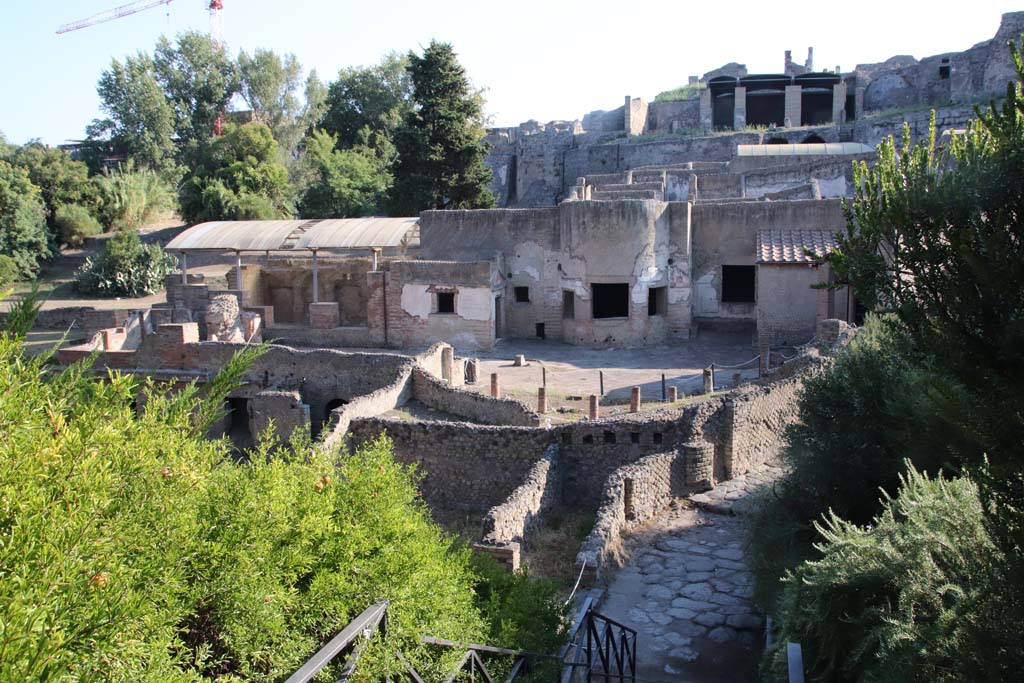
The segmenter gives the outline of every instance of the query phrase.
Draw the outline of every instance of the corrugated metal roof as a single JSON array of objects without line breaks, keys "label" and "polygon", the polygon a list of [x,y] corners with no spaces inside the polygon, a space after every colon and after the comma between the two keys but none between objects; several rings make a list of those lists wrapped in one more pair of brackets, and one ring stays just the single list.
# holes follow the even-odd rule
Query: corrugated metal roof
[{"label": "corrugated metal roof", "polygon": [[408,233],[415,228],[419,218],[390,218],[371,217],[350,219],[328,219],[316,221],[297,241],[294,248],[303,249],[394,247],[400,246]]},{"label": "corrugated metal roof", "polygon": [[[757,263],[817,263],[822,261],[827,254],[837,248],[838,244],[834,233],[820,230],[759,230],[757,234]],[[810,250],[815,256],[805,254],[805,249]]]},{"label": "corrugated metal roof", "polygon": [[793,156],[816,155],[848,155],[870,153],[876,151],[872,147],[860,143],[844,142],[840,143],[779,144],[737,145],[737,156],[743,157],[752,156]]},{"label": "corrugated metal roof", "polygon": [[232,221],[217,221],[198,224],[182,232],[168,243],[166,249],[172,251],[259,251],[337,249],[354,249],[376,247],[396,247],[402,245],[407,235],[417,227],[418,218],[357,218],[353,219]]}]

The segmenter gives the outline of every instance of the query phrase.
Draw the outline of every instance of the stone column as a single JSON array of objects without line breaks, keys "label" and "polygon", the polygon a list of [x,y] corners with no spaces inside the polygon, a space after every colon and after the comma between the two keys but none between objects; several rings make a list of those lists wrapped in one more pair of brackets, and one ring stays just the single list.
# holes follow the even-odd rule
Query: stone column
[{"label": "stone column", "polygon": [[537,412],[540,414],[545,414],[547,411],[547,405],[546,390],[543,386],[538,388],[537,407]]},{"label": "stone column", "polygon": [[490,393],[492,398],[500,398],[500,386],[498,373],[491,373],[491,384]]},{"label": "stone column", "polygon": [[678,391],[678,387],[674,386],[668,387],[668,401],[673,404],[679,400]]},{"label": "stone column", "polygon": [[770,344],[766,343],[759,344],[759,375],[762,376],[766,375],[770,369]]},{"label": "stone column", "polygon": [[747,125],[746,114],[746,87],[735,87],[734,112],[734,131],[742,131]]},{"label": "stone column", "polygon": [[802,109],[802,86],[798,85],[785,86],[785,115],[786,125],[796,127],[801,125]]},{"label": "stone column", "polygon": [[706,395],[714,391],[714,371],[713,367],[708,367],[703,370],[703,390]]},{"label": "stone column", "polygon": [[451,347],[443,347],[441,355],[441,371],[442,379],[450,383],[452,382],[454,358],[454,349]]},{"label": "stone column", "polygon": [[686,475],[686,483],[690,485],[696,485],[706,489],[712,488],[714,484],[714,446],[708,442],[689,442],[682,445],[678,449],[680,454],[684,459],[684,468]]},{"label": "stone column", "polygon": [[713,127],[713,113],[711,92],[709,88],[705,88],[700,92],[699,111],[700,128],[705,132],[711,131]]},{"label": "stone column", "polygon": [[638,385],[631,388],[630,408],[630,412],[635,413],[639,412],[641,404],[641,389]]},{"label": "stone column", "polygon": [[594,420],[599,419],[600,401],[599,397],[596,395],[590,395],[589,400],[589,409],[588,413],[589,419]]},{"label": "stone column", "polygon": [[834,124],[840,124],[845,122],[845,114],[847,90],[846,84],[841,82],[835,85],[833,91],[832,114],[832,120]]}]

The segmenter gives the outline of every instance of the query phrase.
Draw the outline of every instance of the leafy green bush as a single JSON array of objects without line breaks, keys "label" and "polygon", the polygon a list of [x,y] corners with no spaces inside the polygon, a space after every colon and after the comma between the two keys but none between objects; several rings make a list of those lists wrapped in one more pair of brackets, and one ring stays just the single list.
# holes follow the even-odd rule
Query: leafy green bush
[{"label": "leafy green bush", "polygon": [[993,622],[983,617],[999,597],[991,578],[1000,556],[987,531],[977,486],[967,478],[949,480],[931,479],[910,467],[895,498],[885,497],[881,514],[866,528],[849,523],[832,514],[817,528],[823,540],[817,547],[822,558],[804,563],[788,577],[782,604],[783,623],[776,646],[767,656],[767,664],[783,681],[786,668],[786,642],[801,643],[809,681],[942,682],[1009,679],[984,675],[999,669],[1000,648],[1011,645],[1019,633],[999,633]]},{"label": "leafy green bush", "polygon": [[158,219],[174,207],[174,193],[165,180],[153,170],[147,169],[135,170],[130,164],[126,167],[119,168],[106,176],[100,176],[96,178],[99,188],[102,204],[100,212],[100,221],[110,230],[134,230]]},{"label": "leafy green bush", "polygon": [[54,221],[59,241],[73,247],[81,246],[86,238],[101,234],[103,230],[102,226],[87,209],[76,204],[61,205],[56,211]]},{"label": "leafy green bush", "polygon": [[[47,375],[42,360],[22,358],[16,341],[5,333],[0,340],[0,408],[6,427],[0,446],[0,568],[0,620],[5,626],[0,665],[4,680],[62,679],[122,681],[283,680],[353,617],[376,600],[390,599],[387,639],[368,650],[359,669],[370,678],[391,664],[399,647],[426,676],[435,677],[460,653],[420,645],[421,635],[479,642],[487,630],[473,603],[473,579],[465,549],[457,550],[431,521],[409,474],[393,462],[385,440],[362,448],[337,465],[325,453],[287,460],[271,457],[268,443],[245,464],[230,463],[227,442],[199,439],[194,386],[171,398],[159,388],[147,392],[144,411],[137,417],[131,407],[138,388],[135,378],[117,375],[93,380],[82,365]],[[224,392],[212,391],[207,401],[221,406]]]},{"label": "leafy green bush", "polygon": [[19,278],[30,279],[38,272],[40,261],[47,259],[51,254],[45,219],[45,211],[38,188],[30,182],[27,172],[0,160],[0,254],[9,257],[15,265]]},{"label": "leafy green bush", "polygon": [[664,91],[655,96],[654,102],[669,102],[698,99],[701,92],[707,88],[706,83],[699,83],[695,84],[688,84],[668,91]]},{"label": "leafy green bush", "polygon": [[162,250],[158,244],[143,244],[135,230],[119,230],[106,244],[104,250],[96,258],[88,257],[76,273],[76,286],[82,294],[105,297],[136,297],[150,295],[162,289],[165,278],[176,268],[176,259]]},{"label": "leafy green bush", "polygon": [[56,148],[49,148],[35,141],[20,147],[11,160],[11,164],[24,168],[33,184],[40,188],[42,198],[46,211],[48,224],[56,236],[59,228],[56,222],[57,211],[61,206],[74,204],[83,207],[93,214],[98,211],[100,202],[97,186],[89,180],[88,167],[84,162],[73,160],[67,151]]},{"label": "leafy green bush", "polygon": [[370,145],[360,144],[349,149],[339,150],[335,148],[337,137],[318,129],[305,139],[305,149],[300,165],[308,176],[298,208],[301,216],[308,218],[339,218],[372,215],[381,211],[385,196],[391,184],[392,178],[384,160],[380,158]]},{"label": "leafy green bush", "polygon": [[0,254],[0,286],[4,286],[17,281],[20,277],[20,271],[15,261],[9,256]]}]

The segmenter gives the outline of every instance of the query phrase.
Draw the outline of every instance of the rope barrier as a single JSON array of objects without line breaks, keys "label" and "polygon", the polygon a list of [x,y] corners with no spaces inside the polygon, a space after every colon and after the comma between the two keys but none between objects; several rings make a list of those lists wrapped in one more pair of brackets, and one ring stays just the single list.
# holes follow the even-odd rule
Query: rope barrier
[{"label": "rope barrier", "polygon": [[571,592],[564,604],[564,606],[568,606],[572,600],[581,582],[582,577],[586,566],[586,561],[585,557],[580,570],[579,575]]},{"label": "rope barrier", "polygon": [[712,368],[716,369],[740,369],[747,365],[760,359],[760,354],[751,359],[742,363],[735,365],[730,366],[713,363],[711,365]]}]

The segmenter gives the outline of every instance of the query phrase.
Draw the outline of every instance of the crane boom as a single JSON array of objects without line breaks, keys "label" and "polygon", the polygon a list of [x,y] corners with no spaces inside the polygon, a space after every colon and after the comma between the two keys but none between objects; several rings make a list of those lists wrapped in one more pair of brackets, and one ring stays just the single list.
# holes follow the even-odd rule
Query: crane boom
[{"label": "crane boom", "polygon": [[159,5],[168,5],[174,0],[136,0],[136,1],[99,13],[85,19],[62,25],[57,29],[56,33],[61,34],[134,14]]}]

